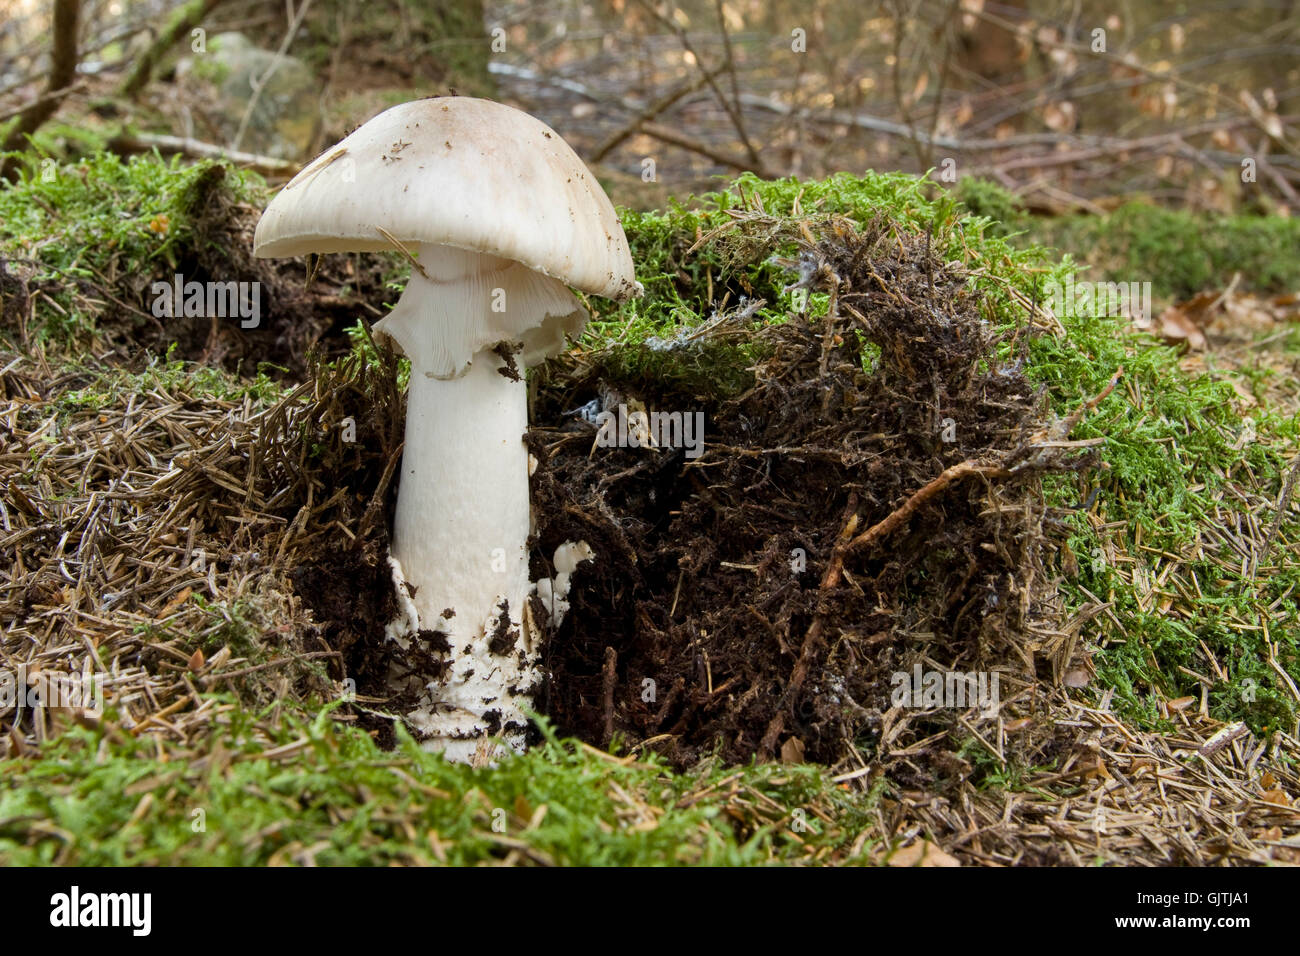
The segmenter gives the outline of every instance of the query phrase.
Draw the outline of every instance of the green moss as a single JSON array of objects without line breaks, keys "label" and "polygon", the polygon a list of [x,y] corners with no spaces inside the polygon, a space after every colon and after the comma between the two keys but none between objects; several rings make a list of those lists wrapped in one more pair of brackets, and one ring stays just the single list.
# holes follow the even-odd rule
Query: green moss
[{"label": "green moss", "polygon": [[[582,344],[594,351],[606,377],[617,383],[690,392],[700,398],[731,396],[753,383],[747,369],[761,357],[753,343],[739,342],[665,348],[715,316],[720,303],[727,312],[757,298],[765,303],[753,313],[750,327],[784,320],[799,309],[790,286],[798,276],[775,260],[795,253],[793,243],[779,244],[768,255],[746,256],[730,235],[713,233],[732,221],[732,213],[746,209],[791,218],[798,209],[801,218],[839,216],[863,226],[881,214],[894,220],[900,229],[932,234],[937,248],[950,258],[963,260],[974,274],[970,283],[988,296],[993,311],[1004,321],[1016,321],[1022,311],[1012,303],[1011,290],[1032,297],[1036,284],[1064,274],[1071,265],[1052,261],[1039,249],[1016,249],[999,235],[994,220],[964,214],[956,201],[944,194],[929,199],[925,181],[904,174],[869,172],[862,176],[839,174],[817,182],[788,179],[767,182],[746,173],[727,188],[657,212],[623,211],[622,218],[645,297],[617,307],[598,299],[589,303],[594,314]],[[811,317],[824,316],[828,303],[825,295],[810,295],[806,309]]]},{"label": "green moss", "polygon": [[1162,301],[1187,299],[1199,292],[1225,287],[1236,273],[1241,273],[1239,288],[1262,293],[1286,293],[1300,288],[1300,258],[1294,254],[1300,246],[1299,219],[1251,215],[1228,215],[1159,207],[1140,202],[1129,202],[1107,216],[1081,215],[1046,217],[1028,215],[1017,197],[992,182],[966,177],[951,192],[971,212],[997,221],[990,234],[1017,237],[1016,245],[1036,244],[1069,252],[1090,268],[1087,278],[1099,281],[1151,281],[1153,295]]},{"label": "green moss", "polygon": [[20,182],[0,192],[0,255],[33,263],[37,269],[32,281],[51,283],[50,295],[63,311],[40,309],[41,325],[33,331],[42,336],[61,338],[95,327],[95,315],[75,293],[79,277],[105,287],[112,284],[107,276],[142,275],[174,270],[183,255],[202,239],[195,233],[194,224],[212,198],[214,185],[233,201],[262,202],[262,181],[229,165],[205,162],[186,167],[177,156],[168,162],[154,155],[123,160],[113,154],[101,153],[74,165],[63,165],[29,157]]},{"label": "green moss", "polygon": [[[749,865],[806,858],[816,850],[846,855],[861,831],[871,825],[874,800],[853,799],[812,768],[763,765],[734,772],[715,767],[694,775],[674,775],[652,759],[625,762],[550,737],[542,746],[490,769],[475,770],[423,752],[399,729],[399,749],[383,752],[365,733],[334,723],[327,714],[288,716],[275,725],[236,707],[220,707],[221,750],[195,754],[170,743],[78,728],[53,741],[39,756],[0,761],[0,861],[7,865],[249,865],[314,861],[318,865],[475,864],[496,861],[516,850],[537,861],[577,865]],[[755,797],[732,808],[731,798],[742,791]],[[272,748],[286,748],[281,757],[264,756]]]},{"label": "green moss", "polygon": [[97,411],[114,404],[121,404],[128,395],[142,395],[155,391],[192,398],[237,403],[249,397],[258,407],[274,403],[283,395],[285,387],[267,373],[277,367],[263,362],[253,377],[239,377],[219,368],[180,360],[173,357],[176,346],[172,344],[166,357],[150,356],[143,369],[137,372],[114,368],[89,370],[73,365],[64,366],[62,371],[68,374],[77,373],[86,383],[59,393],[52,403],[60,413],[60,424],[65,423],[72,414],[89,409]]},{"label": "green moss", "polygon": [[[1244,719],[1260,733],[1294,725],[1295,707],[1268,663],[1267,635],[1278,644],[1280,663],[1292,674],[1300,672],[1300,617],[1284,595],[1300,585],[1300,566],[1293,555],[1272,555],[1279,568],[1254,581],[1245,573],[1242,557],[1218,539],[1225,524],[1252,518],[1246,493],[1274,501],[1280,492],[1282,471],[1294,451],[1300,421],[1264,410],[1253,418],[1254,439],[1243,442],[1243,425],[1236,394],[1228,382],[1181,371],[1176,351],[1125,329],[1120,319],[1089,316],[1066,319],[1067,337],[1034,340],[1029,374],[1048,385],[1061,411],[1100,391],[1114,368],[1124,367],[1124,383],[1075,429],[1077,438],[1105,437],[1103,456],[1109,469],[1099,477],[1098,521],[1115,525],[1102,531],[1077,512],[1066,520],[1074,530],[1068,542],[1080,565],[1079,579],[1063,584],[1070,606],[1077,609],[1100,599],[1111,607],[1083,633],[1096,646],[1099,684],[1116,688],[1115,708],[1148,727],[1157,723],[1154,693],[1167,698],[1199,694],[1199,683],[1180,667],[1209,674],[1202,647],[1212,653],[1227,675],[1212,688],[1210,713],[1223,720]],[[1088,496],[1089,487],[1058,478],[1047,484],[1049,501],[1065,507]],[[1300,526],[1291,516],[1284,524],[1282,538],[1294,541]],[[1150,598],[1151,585],[1163,571],[1167,579]],[[1112,552],[1121,555],[1121,565],[1110,563]]]},{"label": "green moss", "polygon": [[74,125],[55,121],[44,125],[30,138],[38,156],[35,160],[41,173],[51,169],[57,172],[58,166],[50,164],[64,164],[75,158],[92,156],[106,149],[107,139],[103,127],[86,123]]},{"label": "green moss", "polygon": [[1021,230],[1026,213],[1022,202],[1018,197],[998,184],[975,177],[965,177],[959,180],[953,192],[956,199],[973,215],[983,217],[993,221],[989,231],[990,235],[1009,236]]}]

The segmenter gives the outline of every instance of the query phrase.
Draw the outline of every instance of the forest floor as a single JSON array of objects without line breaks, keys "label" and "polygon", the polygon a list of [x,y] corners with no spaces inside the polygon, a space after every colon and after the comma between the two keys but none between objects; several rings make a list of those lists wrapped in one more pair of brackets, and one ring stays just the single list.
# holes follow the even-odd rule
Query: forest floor
[{"label": "forest floor", "polygon": [[[0,567],[3,671],[37,687],[65,674],[97,676],[103,711],[0,700],[0,858],[16,863],[381,863],[1245,864],[1300,862],[1296,721],[1300,700],[1300,514],[1292,490],[1300,427],[1293,221],[1225,219],[1212,229],[1166,213],[1131,211],[1063,226],[1057,245],[1085,233],[1094,277],[1154,276],[1163,337],[1094,301],[1055,309],[1045,292],[1079,267],[1020,235],[1027,219],[1003,193],[970,185],[951,195],[922,180],[893,174],[768,182],[751,177],[678,207],[623,216],[646,298],[620,307],[596,300],[584,339],[536,374],[530,445],[537,457],[535,576],[557,543],[581,535],[603,558],[575,574],[572,612],[549,643],[536,747],[491,769],[453,766],[422,752],[392,717],[376,648],[391,598],[384,566],[404,365],[365,331],[394,300],[406,264],[377,254],[327,258],[309,286],[300,263],[252,259],[251,230],[269,195],[260,180],[229,167],[96,155],[0,192]],[[572,410],[589,404],[704,414],[703,454],[665,446],[594,450],[595,433]],[[155,316],[151,287],[174,278],[261,282],[260,323]],[[898,699],[899,675],[996,675],[997,700]]]}]

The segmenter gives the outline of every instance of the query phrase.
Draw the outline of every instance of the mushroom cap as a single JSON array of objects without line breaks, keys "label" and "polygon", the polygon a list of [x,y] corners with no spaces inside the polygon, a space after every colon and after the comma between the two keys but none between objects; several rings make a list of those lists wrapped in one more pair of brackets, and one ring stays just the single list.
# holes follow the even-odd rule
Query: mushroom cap
[{"label": "mushroom cap", "polygon": [[267,257],[394,249],[382,228],[399,242],[444,245],[510,259],[585,292],[621,300],[640,294],[630,251],[613,205],[575,152],[550,127],[522,111],[488,100],[456,96],[421,99],[396,106],[374,117],[303,169],[269,204],[255,229],[254,254]]}]

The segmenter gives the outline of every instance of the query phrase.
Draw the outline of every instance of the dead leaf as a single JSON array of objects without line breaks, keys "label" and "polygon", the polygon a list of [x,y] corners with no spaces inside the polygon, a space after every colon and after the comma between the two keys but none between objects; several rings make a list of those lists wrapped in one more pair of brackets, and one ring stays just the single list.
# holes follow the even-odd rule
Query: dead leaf
[{"label": "dead leaf", "polygon": [[1204,334],[1184,311],[1177,306],[1171,306],[1159,316],[1160,334],[1166,339],[1172,341],[1186,341],[1191,349],[1204,350],[1207,346],[1207,341]]},{"label": "dead leaf", "polygon": [[192,594],[192,589],[187,586],[169,602],[164,607],[159,614],[159,618],[163,619],[168,617],[185,603],[189,599]]},{"label": "dead leaf", "polygon": [[957,859],[942,851],[939,847],[925,839],[920,839],[889,856],[888,865],[896,867],[960,867],[961,863]]},{"label": "dead leaf", "polygon": [[797,737],[791,737],[786,739],[782,745],[781,750],[781,761],[785,764],[799,764],[804,762],[805,758],[805,746],[802,740]]},{"label": "dead leaf", "polygon": [[1282,125],[1280,119],[1276,113],[1262,107],[1253,95],[1248,90],[1241,90],[1239,94],[1239,100],[1253,119],[1271,137],[1275,139],[1282,137]]},{"label": "dead leaf", "polygon": [[187,665],[190,671],[196,673],[204,667],[205,659],[201,649],[196,649],[190,658]]},{"label": "dead leaf", "polygon": [[1097,755],[1087,755],[1081,757],[1077,765],[1077,772],[1082,779],[1101,778],[1112,778],[1103,758]]},{"label": "dead leaf", "polygon": [[919,101],[928,87],[929,81],[929,76],[928,72],[922,72],[918,77],[915,83],[908,102],[913,104]]}]

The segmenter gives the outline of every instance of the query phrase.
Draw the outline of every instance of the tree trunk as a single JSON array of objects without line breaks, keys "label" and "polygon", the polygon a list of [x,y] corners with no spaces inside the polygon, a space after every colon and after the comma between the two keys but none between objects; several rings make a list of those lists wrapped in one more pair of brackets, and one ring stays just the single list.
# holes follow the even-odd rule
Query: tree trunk
[{"label": "tree trunk", "polygon": [[[54,95],[70,86],[75,79],[77,62],[77,37],[80,0],[55,0],[52,27],[52,61],[46,94],[34,102],[21,114],[0,148],[5,152],[26,148],[28,137],[33,133],[57,111],[61,97]],[[17,179],[18,163],[7,160],[0,167],[0,177],[13,181]]]}]

